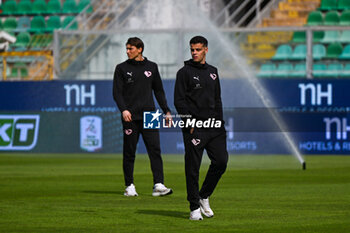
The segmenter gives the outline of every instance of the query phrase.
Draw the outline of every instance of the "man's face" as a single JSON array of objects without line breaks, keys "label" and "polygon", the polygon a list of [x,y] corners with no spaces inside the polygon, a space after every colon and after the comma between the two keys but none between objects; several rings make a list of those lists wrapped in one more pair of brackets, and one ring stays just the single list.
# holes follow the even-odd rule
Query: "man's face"
[{"label": "man's face", "polygon": [[137,47],[129,44],[127,44],[126,47],[126,52],[129,59],[134,59],[142,57],[142,48],[135,48]]},{"label": "man's face", "polygon": [[208,52],[208,48],[206,47],[201,43],[197,43],[195,44],[190,44],[191,55],[193,60],[193,61],[198,62],[203,64],[205,63],[206,53]]}]

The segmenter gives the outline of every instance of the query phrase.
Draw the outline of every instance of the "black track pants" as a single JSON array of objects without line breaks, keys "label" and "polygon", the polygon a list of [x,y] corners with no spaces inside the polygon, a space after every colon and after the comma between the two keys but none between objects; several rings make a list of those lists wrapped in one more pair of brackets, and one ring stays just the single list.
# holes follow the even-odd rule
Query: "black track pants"
[{"label": "black track pants", "polygon": [[[185,169],[187,193],[187,199],[190,203],[190,207],[191,211],[199,208],[199,198],[208,198],[213,192],[222,175],[226,170],[228,159],[228,153],[226,147],[226,132],[224,128],[220,129],[197,129],[191,134],[187,131],[183,131],[183,136],[185,148]],[[206,149],[208,156],[211,161],[206,177],[202,185],[201,190],[199,190],[199,172],[204,149]]]},{"label": "black track pants", "polygon": [[123,151],[123,169],[124,173],[125,185],[128,186],[134,182],[133,175],[135,156],[137,145],[139,138],[140,133],[143,138],[148,154],[150,160],[151,168],[153,175],[153,183],[164,183],[163,168],[163,164],[161,156],[160,143],[159,134],[159,130],[151,129],[143,129],[143,120],[138,120],[130,122],[123,122],[123,132],[124,136]]}]

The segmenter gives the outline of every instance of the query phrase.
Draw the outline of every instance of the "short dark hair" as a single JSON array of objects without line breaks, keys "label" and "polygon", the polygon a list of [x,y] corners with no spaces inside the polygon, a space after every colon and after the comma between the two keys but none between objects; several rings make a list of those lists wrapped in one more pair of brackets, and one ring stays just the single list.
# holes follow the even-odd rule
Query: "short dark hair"
[{"label": "short dark hair", "polygon": [[142,40],[140,38],[136,37],[131,37],[127,40],[126,45],[130,44],[128,45],[134,46],[139,49],[140,48],[142,48],[142,50],[141,54],[144,50],[144,44]]},{"label": "short dark hair", "polygon": [[208,47],[208,42],[206,38],[202,36],[197,36],[193,37],[190,41],[190,45],[193,44],[201,43],[202,44],[206,47]]}]

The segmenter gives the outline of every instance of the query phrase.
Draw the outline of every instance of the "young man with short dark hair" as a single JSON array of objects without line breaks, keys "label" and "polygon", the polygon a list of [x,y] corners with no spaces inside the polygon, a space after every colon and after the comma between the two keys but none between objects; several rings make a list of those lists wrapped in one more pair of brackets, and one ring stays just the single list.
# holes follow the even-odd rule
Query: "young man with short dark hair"
[{"label": "young man with short dark hair", "polygon": [[122,115],[122,120],[124,137],[123,150],[123,169],[126,188],[124,194],[126,196],[137,196],[133,174],[136,149],[140,133],[142,135],[150,160],[154,183],[152,196],[162,196],[171,194],[172,190],[164,186],[163,164],[161,156],[159,130],[155,129],[143,129],[143,112],[156,110],[153,98],[153,92],[159,104],[166,116],[166,121],[171,121],[170,109],[167,104],[164,91],[157,64],[150,61],[142,55],[144,48],[144,44],[142,40],[136,37],[132,37],[127,40],[126,45],[126,52],[129,59],[124,62],[119,64],[115,67],[113,86],[113,97]]},{"label": "young man with short dark hair", "polygon": [[[207,39],[201,36],[195,36],[190,41],[190,45],[192,60],[185,61],[185,65],[178,71],[175,84],[174,101],[175,106],[179,114],[183,116],[183,119],[201,121],[214,120],[218,123],[212,128],[201,128],[197,127],[183,128],[183,137],[185,148],[185,167],[187,194],[187,199],[190,203],[190,220],[203,220],[201,213],[208,217],[213,217],[214,214],[209,204],[209,199],[222,175],[226,170],[228,159],[228,153],[226,147],[226,131],[224,127],[222,103],[219,78],[217,68],[206,63],[206,55],[208,51],[208,43]],[[198,182],[200,166],[204,149],[206,150],[211,162],[208,172],[200,190]],[[199,126],[204,124],[195,124]]]}]

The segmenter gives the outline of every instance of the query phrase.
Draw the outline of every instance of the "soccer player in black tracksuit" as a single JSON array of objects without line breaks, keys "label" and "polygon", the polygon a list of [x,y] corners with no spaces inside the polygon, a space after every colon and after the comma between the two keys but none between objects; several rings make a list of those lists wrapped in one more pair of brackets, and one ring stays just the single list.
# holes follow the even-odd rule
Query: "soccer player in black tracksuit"
[{"label": "soccer player in black tracksuit", "polygon": [[113,92],[114,99],[122,115],[122,120],[124,137],[123,152],[123,169],[126,187],[124,196],[138,196],[135,188],[133,176],[134,165],[136,148],[140,134],[142,135],[150,160],[153,177],[154,187],[152,196],[161,196],[171,194],[172,190],[164,186],[163,167],[160,148],[159,130],[153,129],[143,129],[143,111],[154,111],[155,108],[152,91],[153,91],[158,102],[164,113],[166,113],[166,120],[171,121],[170,111],[168,107],[158,69],[157,64],[148,60],[142,54],[144,47],[142,40],[136,37],[128,38],[126,45],[127,55],[129,59],[122,63],[117,65],[114,73]]},{"label": "soccer player in black tracksuit", "polygon": [[[175,106],[179,114],[186,120],[186,115],[197,120],[205,120],[214,118],[222,123],[220,128],[183,128],[183,137],[185,148],[185,168],[187,192],[187,198],[190,203],[190,220],[202,220],[201,211],[206,217],[211,217],[214,215],[209,205],[209,197],[213,192],[219,180],[226,169],[228,158],[228,153],[226,147],[226,132],[224,127],[222,103],[221,98],[219,76],[216,68],[206,63],[206,53],[208,52],[207,41],[203,36],[196,36],[190,40],[192,60],[185,61],[184,67],[179,70],[177,74],[175,87],[174,100]],[[206,150],[211,162],[208,172],[200,190],[198,185],[200,165],[204,149]]]}]

